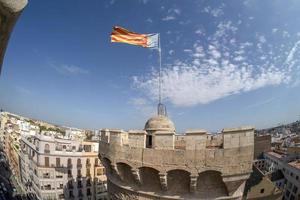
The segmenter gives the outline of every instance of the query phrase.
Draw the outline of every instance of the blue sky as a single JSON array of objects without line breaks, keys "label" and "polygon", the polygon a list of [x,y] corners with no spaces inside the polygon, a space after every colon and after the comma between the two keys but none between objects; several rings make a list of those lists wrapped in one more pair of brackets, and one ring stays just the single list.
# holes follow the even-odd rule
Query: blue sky
[{"label": "blue sky", "polygon": [[299,0],[233,1],[177,1],[117,0],[107,1],[59,0],[45,1],[31,0],[16,25],[7,50],[0,81],[0,106],[7,111],[63,125],[85,128],[111,128],[134,129],[143,128],[145,121],[155,113],[157,101],[157,76],[158,62],[157,51],[124,44],[110,43],[110,33],[113,26],[118,25],[140,33],[161,33],[163,71],[162,75],[164,103],[167,105],[169,117],[173,120],[179,132],[192,128],[202,128],[211,131],[216,131],[226,127],[234,127],[242,125],[253,125],[259,129],[297,120],[300,116],[299,102],[300,98],[299,72],[300,24],[299,12],[300,4]]}]

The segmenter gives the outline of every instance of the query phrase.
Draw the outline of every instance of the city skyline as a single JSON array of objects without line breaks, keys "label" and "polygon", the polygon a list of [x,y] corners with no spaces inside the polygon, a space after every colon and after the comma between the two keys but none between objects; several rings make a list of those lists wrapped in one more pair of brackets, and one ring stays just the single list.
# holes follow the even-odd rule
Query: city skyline
[{"label": "city skyline", "polygon": [[114,25],[119,25],[139,33],[160,33],[163,57],[163,102],[167,105],[169,115],[179,132],[192,128],[202,128],[212,131],[217,131],[224,127],[235,127],[241,125],[253,125],[259,128],[267,128],[282,123],[298,120],[300,112],[298,103],[300,99],[299,88],[299,57],[300,31],[296,29],[300,21],[297,17],[297,10],[300,6],[300,2],[294,1],[287,3],[276,1],[266,1],[262,3],[258,1],[226,2],[222,1],[172,2],[163,2],[142,0],[125,2],[117,1],[92,1],[85,5],[82,1],[74,1],[29,2],[16,25],[8,46],[0,80],[0,104],[4,110],[31,118],[43,120],[52,123],[80,128],[103,128],[142,129],[146,120],[156,112],[157,96],[157,77],[158,61],[157,52],[124,44],[110,44],[110,33]]}]

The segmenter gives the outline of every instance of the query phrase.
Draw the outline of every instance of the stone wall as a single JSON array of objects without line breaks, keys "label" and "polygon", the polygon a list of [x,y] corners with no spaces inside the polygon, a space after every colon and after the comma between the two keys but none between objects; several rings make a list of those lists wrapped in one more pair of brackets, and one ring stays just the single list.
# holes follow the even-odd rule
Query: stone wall
[{"label": "stone wall", "polygon": [[[163,131],[159,131],[150,134],[153,138],[153,146],[150,148],[145,148],[148,134],[144,131],[133,131],[125,132],[121,130],[117,131],[101,130],[101,136],[104,140],[100,140],[99,151],[99,155],[107,169],[107,176],[110,181],[114,183],[111,189],[112,199],[124,199],[128,198],[135,199],[163,199],[204,199],[208,197],[212,199],[239,199],[243,193],[244,184],[252,170],[252,163],[254,152],[254,129],[250,127],[244,127],[232,129],[224,129],[220,135],[207,135],[205,131],[200,130],[188,131],[183,135],[178,136],[171,132]],[[211,190],[211,194],[206,192]]]},{"label": "stone wall", "polygon": [[0,75],[1,73],[2,65],[6,48],[13,28],[20,14],[27,3],[27,0],[0,0]]},{"label": "stone wall", "polygon": [[266,135],[262,136],[255,136],[254,139],[254,159],[257,159],[261,157],[263,153],[263,152],[267,152],[271,150],[271,136],[269,135]]}]

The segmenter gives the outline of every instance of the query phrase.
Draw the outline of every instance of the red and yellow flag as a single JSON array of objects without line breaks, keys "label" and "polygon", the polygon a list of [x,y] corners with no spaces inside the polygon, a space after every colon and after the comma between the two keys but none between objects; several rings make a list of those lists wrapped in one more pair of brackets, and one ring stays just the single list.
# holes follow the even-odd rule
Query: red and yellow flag
[{"label": "red and yellow flag", "polygon": [[147,48],[158,48],[158,34],[141,34],[133,32],[130,31],[124,28],[118,26],[114,26],[111,35],[111,42],[115,42],[126,43],[128,44],[141,46]]}]

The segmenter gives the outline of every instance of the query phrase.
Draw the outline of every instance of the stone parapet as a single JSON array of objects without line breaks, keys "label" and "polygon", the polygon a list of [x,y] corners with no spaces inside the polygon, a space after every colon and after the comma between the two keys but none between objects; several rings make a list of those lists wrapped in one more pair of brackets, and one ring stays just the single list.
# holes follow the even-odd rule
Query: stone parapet
[{"label": "stone parapet", "polygon": [[26,5],[27,4],[27,0],[0,0],[0,75],[1,73],[2,65],[6,48],[12,31],[15,24],[18,19],[19,16],[23,9]]}]

